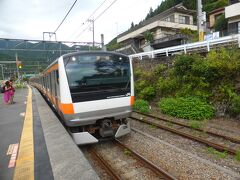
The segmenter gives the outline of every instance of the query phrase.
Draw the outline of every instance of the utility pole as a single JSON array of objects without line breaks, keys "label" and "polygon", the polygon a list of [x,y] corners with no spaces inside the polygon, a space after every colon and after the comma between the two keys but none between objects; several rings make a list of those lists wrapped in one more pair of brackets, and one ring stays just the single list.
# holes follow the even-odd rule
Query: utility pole
[{"label": "utility pole", "polygon": [[16,60],[17,74],[18,78],[20,78],[19,70],[18,65],[18,56],[16,52],[15,54]]},{"label": "utility pole", "polygon": [[106,46],[104,46],[104,36],[105,35],[101,34],[101,42],[102,50],[105,51],[106,51]]},{"label": "utility pole", "polygon": [[88,19],[88,22],[92,23],[92,27],[93,35],[93,49],[94,47],[94,19]]},{"label": "utility pole", "polygon": [[37,62],[38,74],[40,73],[39,62],[38,60]]},{"label": "utility pole", "polygon": [[0,64],[0,65],[2,69],[2,80],[4,80],[4,72],[3,71],[4,69],[2,64]]},{"label": "utility pole", "polygon": [[204,25],[204,19],[206,22],[205,17],[205,15],[202,11],[202,0],[197,0],[197,13],[198,27],[199,41],[203,41],[204,39],[204,28],[203,23]]}]

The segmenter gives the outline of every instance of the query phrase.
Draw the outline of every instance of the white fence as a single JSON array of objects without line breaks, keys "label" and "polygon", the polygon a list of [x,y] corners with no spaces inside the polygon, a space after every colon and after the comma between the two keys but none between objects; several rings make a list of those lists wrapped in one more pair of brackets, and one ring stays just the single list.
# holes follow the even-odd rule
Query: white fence
[{"label": "white fence", "polygon": [[186,54],[187,52],[199,49],[201,49],[205,48],[207,50],[205,51],[210,51],[211,49],[212,48],[217,45],[223,45],[231,43],[235,43],[238,44],[239,49],[240,47],[240,34],[236,34],[238,35],[234,35],[222,37],[217,39],[199,42],[192,43],[181,45],[165,48],[141,53],[129,55],[130,58],[137,58],[141,59],[145,56],[153,58],[159,55],[160,56],[169,56],[169,54],[185,53]]}]

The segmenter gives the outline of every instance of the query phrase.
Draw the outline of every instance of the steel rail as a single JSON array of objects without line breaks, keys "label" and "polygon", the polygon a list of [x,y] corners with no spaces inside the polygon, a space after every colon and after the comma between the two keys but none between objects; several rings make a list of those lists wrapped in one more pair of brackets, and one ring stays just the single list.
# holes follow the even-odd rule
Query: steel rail
[{"label": "steel rail", "polygon": [[92,147],[91,148],[90,146],[89,151],[94,157],[101,166],[102,166],[109,176],[111,176],[112,179],[117,180],[121,180],[121,179],[114,169],[112,169],[110,165],[101,157],[97,154],[96,150]]},{"label": "steel rail", "polygon": [[160,176],[167,180],[175,180],[178,178],[176,178],[160,167],[159,167],[155,165],[151,162],[140,155],[132,149],[131,149],[122,143],[118,140],[115,140],[115,142],[120,148],[125,149],[126,149],[132,153],[130,154],[132,154],[145,165],[155,173]]},{"label": "steel rail", "polygon": [[130,119],[132,119],[151,125],[153,125],[161,129],[163,129],[168,131],[179,135],[189,139],[194,140],[207,145],[216,149],[220,151],[225,152],[225,151],[229,153],[229,154],[236,155],[237,151],[237,150],[215,143],[193,135],[183,132],[180,131],[173,128],[169,128],[169,127],[152,122],[146,121],[148,120],[139,119],[134,117],[130,117]]},{"label": "steel rail", "polygon": [[[231,137],[220,134],[206,130],[204,130],[200,128],[195,128],[193,129],[200,132],[208,133],[207,134],[222,138],[230,141],[236,143],[240,144],[240,139],[238,139]],[[174,124],[185,127],[191,129],[192,129],[194,128],[190,128],[192,127],[188,125],[180,122],[171,121],[171,120],[165,118],[159,117],[152,115],[143,113],[136,111],[133,112],[149,117],[150,117],[154,119],[157,119],[162,121],[169,122],[173,124]]]}]

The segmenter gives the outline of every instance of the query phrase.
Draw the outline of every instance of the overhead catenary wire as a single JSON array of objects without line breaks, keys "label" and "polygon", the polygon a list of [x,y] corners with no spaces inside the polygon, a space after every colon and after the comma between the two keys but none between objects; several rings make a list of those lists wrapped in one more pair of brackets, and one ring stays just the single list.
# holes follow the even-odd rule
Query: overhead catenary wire
[{"label": "overhead catenary wire", "polygon": [[63,23],[72,9],[76,3],[78,1],[76,0],[75,1],[65,16],[59,25],[54,32],[55,34],[56,32],[60,27]]},{"label": "overhead catenary wire", "polygon": [[114,0],[102,13],[97,16],[94,20],[95,21],[105,13],[117,0]]},{"label": "overhead catenary wire", "polygon": [[[114,3],[116,3],[117,0],[115,0],[106,8],[94,19],[92,20],[95,21],[103,15]],[[82,32],[78,34],[75,38],[75,39],[79,37],[81,34],[82,36],[83,31],[84,32],[89,28],[90,24],[82,31],[80,31]]]},{"label": "overhead catenary wire", "polygon": [[[87,22],[96,12],[107,0],[104,0],[93,12],[81,25],[77,28],[77,30],[86,24],[84,23]],[[74,34],[78,31],[76,31],[72,34]],[[87,29],[89,26],[86,28]],[[85,30],[84,29],[84,31],[85,31]]]},{"label": "overhead catenary wire", "polygon": [[95,13],[107,0],[103,0],[105,1],[101,3],[94,11],[87,19],[85,22],[92,17]]},{"label": "overhead catenary wire", "polygon": [[[61,22],[56,29],[52,34],[55,34],[55,39],[56,37],[56,33],[63,23],[71,11],[75,5],[77,1],[78,0],[75,0],[71,7]],[[46,53],[46,59],[50,59],[48,58],[49,54],[48,56],[48,51]],[[50,33],[49,37],[51,40],[51,36],[52,36]],[[49,44],[46,45],[49,46]],[[46,48],[48,49],[48,47]]]}]

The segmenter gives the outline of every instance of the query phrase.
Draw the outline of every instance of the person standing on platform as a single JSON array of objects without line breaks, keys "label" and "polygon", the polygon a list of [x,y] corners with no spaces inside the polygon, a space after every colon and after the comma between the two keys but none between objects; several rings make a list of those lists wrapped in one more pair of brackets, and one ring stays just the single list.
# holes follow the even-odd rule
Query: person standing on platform
[{"label": "person standing on platform", "polygon": [[6,81],[4,86],[3,87],[4,91],[3,100],[5,104],[10,104],[10,97],[11,97],[10,93],[11,87],[9,81]]},{"label": "person standing on platform", "polygon": [[11,88],[10,91],[10,103],[12,104],[15,102],[13,101],[15,89],[13,85],[13,80],[11,79],[10,78],[9,83]]}]

